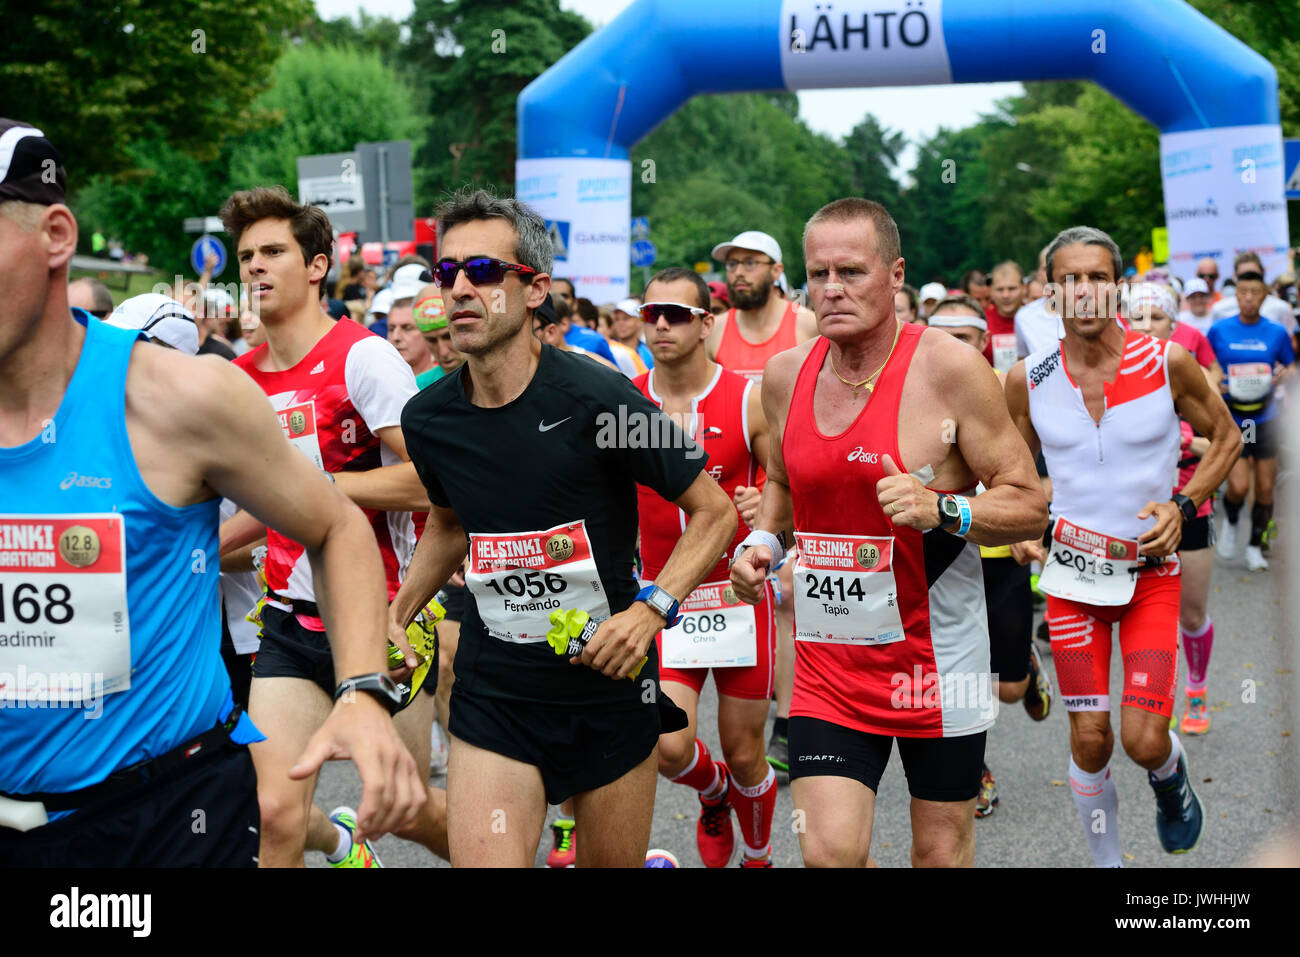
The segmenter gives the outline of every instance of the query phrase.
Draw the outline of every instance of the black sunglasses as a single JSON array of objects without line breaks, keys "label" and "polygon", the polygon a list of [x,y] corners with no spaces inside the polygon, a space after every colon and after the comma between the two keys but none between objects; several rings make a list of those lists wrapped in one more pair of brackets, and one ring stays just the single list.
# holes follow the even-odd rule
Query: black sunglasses
[{"label": "black sunglasses", "polygon": [[440,287],[449,287],[454,285],[458,273],[463,269],[470,282],[475,286],[496,284],[502,282],[507,271],[513,271],[525,275],[535,275],[538,271],[530,267],[485,257],[477,257],[462,262],[450,259],[439,260],[433,267],[433,281]]},{"label": "black sunglasses", "polygon": [[682,304],[662,302],[652,302],[642,305],[639,311],[642,321],[648,324],[655,324],[661,316],[671,325],[690,323],[696,316],[702,316],[708,314],[707,310]]}]

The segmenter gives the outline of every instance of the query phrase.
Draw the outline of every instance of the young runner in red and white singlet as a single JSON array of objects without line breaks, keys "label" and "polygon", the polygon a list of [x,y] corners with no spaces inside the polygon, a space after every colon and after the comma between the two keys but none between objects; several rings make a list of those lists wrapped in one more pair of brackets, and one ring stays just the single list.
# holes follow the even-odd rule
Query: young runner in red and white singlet
[{"label": "young runner in red and white singlet", "polygon": [[[326,473],[370,470],[402,461],[375,435],[379,429],[399,425],[401,411],[409,397],[415,394],[414,380],[399,353],[388,343],[356,323],[340,321],[292,368],[282,371],[262,371],[257,364],[265,362],[266,343],[234,360],[265,391],[290,442]],[[272,530],[268,534],[268,551],[265,569],[271,604],[293,613],[300,623],[312,631],[325,631],[316,607],[310,566],[303,546]],[[411,513],[364,509],[379,543],[390,600],[396,593],[415,542]]]},{"label": "young runner in red and white singlet", "polygon": [[[771,823],[775,806],[776,778],[763,756],[763,734],[773,682],[775,622],[771,587],[756,607],[740,600],[730,583],[728,557],[749,530],[742,520],[730,545],[701,584],[681,603],[681,621],[657,635],[664,691],[693,717],[689,728],[660,737],[660,772],[700,793],[701,808],[696,841],[706,866],[727,866],[738,847],[730,814],[733,807],[745,847],[743,866],[769,866]],[[712,323],[707,285],[691,270],[675,268],[662,272],[649,282],[643,316],[647,343],[654,353],[655,368],[632,381],[648,399],[673,416],[708,456],[708,472],[749,519],[758,501],[754,478],[767,451],[768,431],[754,383],[708,359],[704,348]],[[648,582],[657,578],[685,529],[686,514],[647,487],[637,487],[643,579]],[[719,732],[724,760],[716,761],[694,729],[699,695],[711,669],[719,694]]]},{"label": "young runner in red and white singlet", "polygon": [[[1047,250],[1047,270],[1060,299],[1065,338],[1018,363],[1007,377],[1007,406],[1032,452],[1041,448],[1054,483],[1049,552],[1041,577],[1059,685],[1071,722],[1070,783],[1091,854],[1098,867],[1122,866],[1118,821],[1118,795],[1109,767],[1114,738],[1110,725],[1109,676],[1113,626],[1117,625],[1125,675],[1121,703],[1123,744],[1130,757],[1146,770],[1157,800],[1157,832],[1166,852],[1186,853],[1198,844],[1205,817],[1191,784],[1179,739],[1169,727],[1176,676],[1180,581],[1177,555],[1184,525],[1222,481],[1238,451],[1226,406],[1213,394],[1199,365],[1181,346],[1123,328],[1115,319],[1114,284],[1121,262],[1117,246],[1102,230],[1076,226],[1059,234]],[[1180,448],[1180,415],[1210,439],[1210,447],[1192,480],[1171,500]]]}]

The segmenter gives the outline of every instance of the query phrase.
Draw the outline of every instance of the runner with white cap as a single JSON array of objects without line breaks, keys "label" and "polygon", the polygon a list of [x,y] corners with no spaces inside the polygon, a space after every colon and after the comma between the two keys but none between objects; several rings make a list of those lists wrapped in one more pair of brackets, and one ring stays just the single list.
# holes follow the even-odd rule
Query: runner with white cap
[{"label": "runner with white cap", "polygon": [[137,330],[143,333],[152,341],[167,347],[192,355],[197,354],[199,346],[197,325],[193,313],[171,297],[155,293],[149,293],[133,297],[120,304],[105,320],[107,324],[121,328]]},{"label": "runner with white cap", "polygon": [[938,282],[931,282],[923,285],[919,291],[918,297],[920,302],[920,314],[923,320],[927,320],[937,304],[949,295],[945,286]]},{"label": "runner with white cap", "polygon": [[[760,384],[766,362],[775,355],[818,335],[815,313],[772,292],[774,286],[784,273],[781,246],[770,234],[751,229],[713,248],[712,257],[724,263],[727,289],[732,308],[718,316],[706,346],[709,359]],[[768,748],[768,760],[777,771],[788,772],[788,717],[793,690],[794,648],[791,598],[793,565],[776,568],[777,648],[774,683],[777,706],[773,731]],[[760,471],[754,487],[762,488],[765,474]]]}]

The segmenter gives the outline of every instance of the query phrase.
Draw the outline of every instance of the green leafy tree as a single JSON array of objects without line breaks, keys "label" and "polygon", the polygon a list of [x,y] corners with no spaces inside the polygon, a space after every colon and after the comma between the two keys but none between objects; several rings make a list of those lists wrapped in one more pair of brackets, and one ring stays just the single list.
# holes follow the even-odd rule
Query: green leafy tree
[{"label": "green leafy tree", "polygon": [[417,155],[417,164],[426,170],[429,181],[445,189],[468,183],[493,187],[505,195],[513,191],[516,153],[516,101],[521,90],[586,37],[592,29],[582,16],[559,8],[559,0],[515,0],[507,5],[486,4],[472,0],[416,0],[409,24],[412,31],[406,59],[416,72],[418,104],[431,119],[428,136]]},{"label": "green leafy tree", "polygon": [[306,45],[288,48],[276,65],[273,86],[257,100],[256,108],[274,121],[241,136],[229,137],[217,159],[206,163],[174,145],[160,128],[128,146],[129,174],[96,177],[75,199],[74,210],[85,225],[98,226],[120,237],[128,249],[148,253],[152,263],[171,273],[189,273],[189,249],[194,237],[183,233],[182,221],[185,217],[214,214],[231,191],[259,185],[282,185],[297,195],[296,158],[300,155],[347,151],[360,141],[419,139],[421,127],[409,89],[376,53]]},{"label": "green leafy tree", "polygon": [[119,0],[112,4],[44,0],[25,15],[11,9],[0,35],[0,100],[8,112],[39,126],[68,158],[75,156],[74,183],[98,172],[116,173],[131,167],[131,144],[160,130],[171,147],[210,160],[217,156],[224,134],[252,123],[251,102],[269,83],[274,64],[287,33],[312,16],[310,0],[202,0],[198,4],[176,0]]}]

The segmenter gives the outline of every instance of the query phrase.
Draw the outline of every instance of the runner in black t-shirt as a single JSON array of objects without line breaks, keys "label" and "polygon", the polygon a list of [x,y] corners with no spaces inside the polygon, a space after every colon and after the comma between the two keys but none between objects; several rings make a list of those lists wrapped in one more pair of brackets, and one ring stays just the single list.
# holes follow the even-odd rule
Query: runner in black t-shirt
[{"label": "runner in black t-shirt", "polygon": [[[450,708],[449,841],[454,865],[532,865],[548,804],[572,797],[584,838],[577,852],[580,865],[641,866],[647,846],[653,809],[658,734],[684,726],[685,715],[661,694],[653,636],[723,553],[737,526],[732,502],[705,472],[706,455],[620,375],[585,358],[543,346],[532,335],[532,313],[547,296],[552,258],[543,220],[525,205],[480,191],[460,194],[439,211],[442,258],[436,268],[456,349],[468,356],[467,364],[410,400],[401,418],[408,450],[433,506],[403,587],[392,603],[390,629],[399,630],[454,572],[470,547],[467,597]],[[680,505],[690,519],[675,551],[655,583],[669,597],[639,589],[634,573],[638,482]],[[552,613],[579,611],[602,623],[579,657],[556,652],[547,637]]]}]

